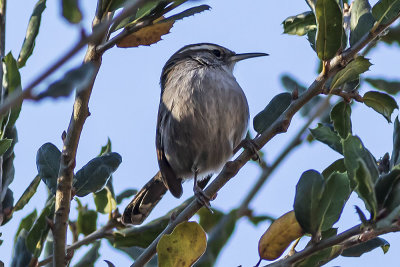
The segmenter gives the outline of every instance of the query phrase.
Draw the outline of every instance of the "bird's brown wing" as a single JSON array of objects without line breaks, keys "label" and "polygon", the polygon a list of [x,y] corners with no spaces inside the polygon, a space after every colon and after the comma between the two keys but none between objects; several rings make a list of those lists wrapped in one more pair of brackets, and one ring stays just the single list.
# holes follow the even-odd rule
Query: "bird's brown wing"
[{"label": "bird's brown wing", "polygon": [[174,197],[180,198],[183,192],[182,185],[182,179],[178,178],[175,173],[172,169],[165,156],[162,140],[162,130],[170,115],[170,111],[168,111],[162,102],[160,104],[157,123],[156,134],[156,146],[158,162],[161,174],[162,174],[162,179],[165,185],[169,190]]}]

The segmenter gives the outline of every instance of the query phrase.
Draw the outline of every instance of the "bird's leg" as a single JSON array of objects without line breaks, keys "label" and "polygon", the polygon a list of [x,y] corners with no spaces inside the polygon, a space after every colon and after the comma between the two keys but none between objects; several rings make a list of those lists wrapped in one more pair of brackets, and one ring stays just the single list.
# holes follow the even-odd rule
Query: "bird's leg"
[{"label": "bird's leg", "polygon": [[208,196],[206,196],[204,192],[200,186],[199,186],[197,177],[198,173],[198,172],[196,169],[194,172],[194,184],[193,188],[194,194],[198,202],[204,206],[212,213],[214,212],[211,210],[210,199]]},{"label": "bird's leg", "polygon": [[259,149],[257,144],[251,139],[246,138],[242,140],[236,148],[234,148],[233,153],[236,154],[239,150],[241,148],[248,149],[252,152],[253,156],[252,155],[252,160],[261,162],[258,152]]}]

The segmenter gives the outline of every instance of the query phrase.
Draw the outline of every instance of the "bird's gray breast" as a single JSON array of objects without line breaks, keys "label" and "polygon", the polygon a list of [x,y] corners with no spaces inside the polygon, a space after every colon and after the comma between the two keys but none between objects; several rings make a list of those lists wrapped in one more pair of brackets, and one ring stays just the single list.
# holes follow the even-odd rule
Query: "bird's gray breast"
[{"label": "bird's gray breast", "polygon": [[164,109],[165,118],[160,126],[161,142],[168,162],[178,177],[183,178],[192,178],[195,170],[202,176],[220,170],[225,162],[232,156],[232,151],[241,141],[247,129],[249,114],[247,100],[242,90],[230,70],[219,67],[215,68],[202,68],[186,69],[182,71],[174,71],[174,73],[182,73],[182,75],[169,76],[166,81],[159,109]]}]

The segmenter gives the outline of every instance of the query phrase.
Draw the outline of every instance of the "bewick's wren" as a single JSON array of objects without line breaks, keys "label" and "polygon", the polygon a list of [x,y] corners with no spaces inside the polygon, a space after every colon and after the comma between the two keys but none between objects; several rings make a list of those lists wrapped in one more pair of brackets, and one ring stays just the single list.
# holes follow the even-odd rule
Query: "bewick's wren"
[{"label": "bewick's wren", "polygon": [[235,63],[244,59],[269,55],[264,53],[257,53],[237,54],[221,46],[208,43],[199,43],[185,46],[172,55],[163,68],[161,78],[161,98],[159,108],[156,135],[156,145],[158,161],[160,170],[137,194],[125,210],[123,216],[123,222],[129,224],[140,224],[148,215],[168,189],[178,199],[182,194],[182,181],[194,177],[194,193],[202,203],[207,204],[208,200],[197,183],[200,179],[220,170],[225,163],[232,157],[234,148],[238,146],[247,131],[249,112],[247,101],[244,93],[232,73]]}]

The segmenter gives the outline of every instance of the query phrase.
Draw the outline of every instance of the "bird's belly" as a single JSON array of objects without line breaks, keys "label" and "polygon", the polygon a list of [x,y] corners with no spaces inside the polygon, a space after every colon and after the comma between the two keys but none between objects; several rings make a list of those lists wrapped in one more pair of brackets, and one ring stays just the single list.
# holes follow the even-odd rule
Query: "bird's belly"
[{"label": "bird's belly", "polygon": [[[193,96],[187,101],[177,101],[174,105],[171,111],[171,115],[162,134],[164,150],[167,160],[177,176],[184,179],[193,177],[194,172],[197,172],[200,178],[212,173],[219,171],[223,166],[232,156],[232,151],[241,141],[247,129],[249,115],[247,101],[242,92],[219,92],[224,95],[213,97],[209,97],[210,94]],[[224,102],[219,100],[224,98]]]}]

